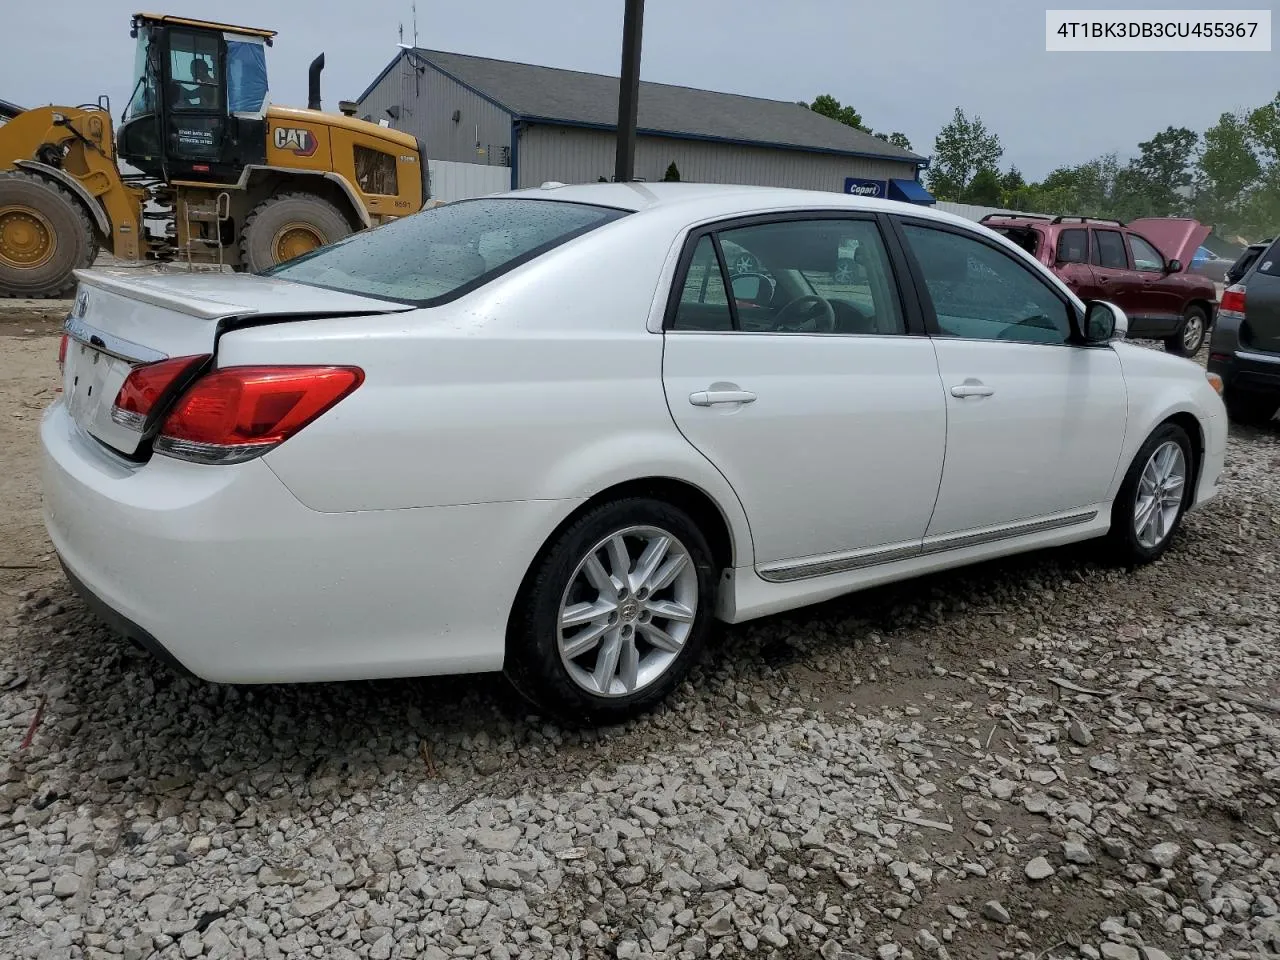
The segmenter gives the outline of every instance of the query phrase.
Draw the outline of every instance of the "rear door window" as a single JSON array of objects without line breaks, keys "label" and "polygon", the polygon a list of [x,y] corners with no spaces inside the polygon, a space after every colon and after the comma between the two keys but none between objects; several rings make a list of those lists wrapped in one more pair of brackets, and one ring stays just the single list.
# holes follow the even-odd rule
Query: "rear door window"
[{"label": "rear door window", "polygon": [[1137,271],[1163,273],[1164,258],[1155,247],[1141,237],[1135,234],[1129,234],[1128,237],[1135,267]]},{"label": "rear door window", "polygon": [[1279,240],[1259,256],[1258,273],[1274,277],[1280,277],[1280,242]]},{"label": "rear door window", "polygon": [[265,274],[300,283],[419,306],[433,306],[465,294],[497,276],[572,239],[626,215],[625,211],[572,202],[507,198],[486,198],[453,202],[396,220],[375,229],[359,232],[343,240],[268,269]]},{"label": "rear door window", "polygon": [[1095,265],[1112,269],[1128,269],[1128,263],[1123,236],[1119,231],[1105,230],[1093,230],[1094,245],[1092,261]]},{"label": "rear door window", "polygon": [[1084,229],[1063,229],[1059,235],[1056,255],[1058,263],[1088,263],[1089,246],[1088,241],[1088,231]]}]

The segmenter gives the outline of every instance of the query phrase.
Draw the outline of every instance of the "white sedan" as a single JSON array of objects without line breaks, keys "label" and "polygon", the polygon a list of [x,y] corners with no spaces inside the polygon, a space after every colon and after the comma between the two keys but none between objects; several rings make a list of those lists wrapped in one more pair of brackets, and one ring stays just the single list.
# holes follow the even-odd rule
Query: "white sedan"
[{"label": "white sedan", "polygon": [[[1081,302],[1040,263],[986,228],[920,207],[825,193],[743,187],[636,183],[546,187],[445,205],[350,238],[273,269],[269,274],[129,278],[84,272],[62,344],[63,390],[41,424],[46,525],[71,580],[90,605],[150,650],[205,679],[227,682],[310,681],[504,670],[522,692],[549,712],[575,718],[613,720],[654,705],[687,673],[714,617],[734,624],[878,584],[1022,551],[1102,537],[1124,563],[1154,561],[1171,543],[1183,514],[1216,494],[1227,432],[1216,379],[1189,361],[1120,342],[1126,319],[1114,306]],[[758,271],[730,274],[724,248],[748,252]],[[854,248],[857,269],[840,271],[841,252]]]}]

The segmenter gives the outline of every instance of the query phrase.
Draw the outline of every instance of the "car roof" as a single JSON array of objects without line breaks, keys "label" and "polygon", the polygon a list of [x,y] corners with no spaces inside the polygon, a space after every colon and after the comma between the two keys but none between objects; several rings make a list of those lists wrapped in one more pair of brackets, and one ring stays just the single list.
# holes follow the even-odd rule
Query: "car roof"
[{"label": "car roof", "polygon": [[972,228],[980,227],[974,221],[923,206],[900,201],[876,199],[824,191],[740,185],[664,182],[601,183],[570,185],[554,183],[492,195],[496,197],[561,201],[606,206],[638,213],[677,209],[692,222],[703,218],[799,209],[842,210],[891,213],[914,216]]}]

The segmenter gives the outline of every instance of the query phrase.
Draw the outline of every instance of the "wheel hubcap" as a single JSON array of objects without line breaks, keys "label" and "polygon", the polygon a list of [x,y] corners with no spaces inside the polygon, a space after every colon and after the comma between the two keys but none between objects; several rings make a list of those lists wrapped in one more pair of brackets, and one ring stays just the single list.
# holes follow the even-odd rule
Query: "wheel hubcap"
[{"label": "wheel hubcap", "polygon": [[1184,346],[1189,350],[1198,348],[1203,332],[1203,323],[1198,315],[1193,315],[1187,317],[1184,327],[1183,334],[1183,340]]},{"label": "wheel hubcap", "polygon": [[283,227],[276,235],[273,246],[277,262],[283,262],[312,251],[324,245],[324,241],[316,229],[309,224],[292,223]]},{"label": "wheel hubcap", "polygon": [[1144,467],[1139,482],[1134,514],[1134,528],[1138,541],[1144,548],[1153,549],[1167,538],[1182,507],[1186,475],[1186,462],[1181,446],[1173,441],[1166,441],[1154,451]]},{"label": "wheel hubcap", "polygon": [[640,692],[663,676],[679,656],[693,628],[699,602],[697,573],[689,550],[673,535],[655,527],[637,526],[621,530],[600,541],[586,554],[571,576],[559,609],[558,646],[561,660],[574,683],[595,696],[618,697]]},{"label": "wheel hubcap", "polygon": [[48,219],[38,211],[30,207],[19,205],[13,205],[0,208],[0,263],[15,269],[32,269],[42,266],[54,256],[57,248],[56,235]]}]

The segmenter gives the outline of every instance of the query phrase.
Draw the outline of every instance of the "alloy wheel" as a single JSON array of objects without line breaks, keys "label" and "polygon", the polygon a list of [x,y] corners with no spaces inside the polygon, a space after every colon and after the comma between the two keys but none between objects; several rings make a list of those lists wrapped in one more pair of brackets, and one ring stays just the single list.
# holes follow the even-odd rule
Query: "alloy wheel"
[{"label": "alloy wheel", "polygon": [[677,660],[691,634],[698,610],[699,595],[697,571],[688,548],[673,534],[653,526],[631,526],[604,537],[581,559],[571,576],[559,608],[557,646],[562,664],[575,684],[595,696],[620,697],[633,695],[657,682]]},{"label": "alloy wheel", "polygon": [[1182,507],[1187,472],[1185,455],[1180,444],[1168,439],[1153,451],[1140,476],[1135,502],[1133,522],[1135,534],[1140,545],[1147,549],[1153,549],[1161,544],[1169,535]]},{"label": "alloy wheel", "polygon": [[1187,351],[1193,353],[1198,352],[1204,336],[1204,321],[1198,313],[1188,313],[1182,331],[1182,342]]}]

